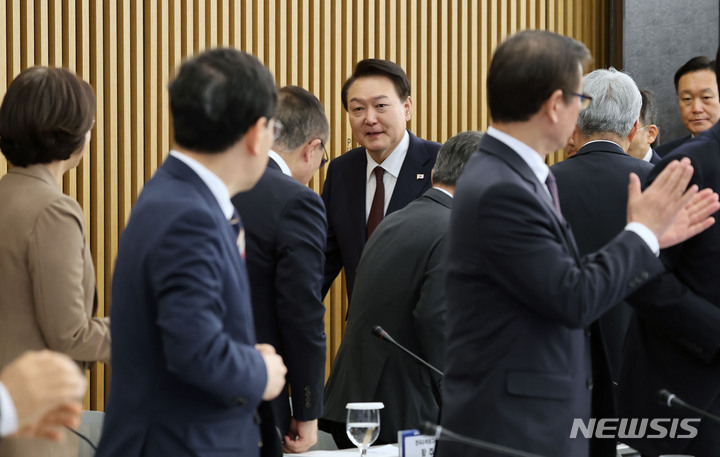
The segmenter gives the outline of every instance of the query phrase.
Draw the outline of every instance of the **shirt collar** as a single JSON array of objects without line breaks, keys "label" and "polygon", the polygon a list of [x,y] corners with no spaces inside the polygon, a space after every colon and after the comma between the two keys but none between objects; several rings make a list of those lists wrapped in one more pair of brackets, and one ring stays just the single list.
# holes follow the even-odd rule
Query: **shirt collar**
[{"label": "shirt collar", "polygon": [[382,164],[377,164],[367,151],[366,152],[367,161],[366,182],[369,181],[375,167],[379,165],[389,174],[396,178],[398,177],[409,148],[410,137],[406,129],[403,138],[393,152],[384,160]]},{"label": "shirt collar", "polygon": [[643,159],[645,161],[649,163],[653,156],[653,150],[651,146],[648,146],[648,150],[646,154]]},{"label": "shirt collar", "polygon": [[502,142],[515,151],[527,164],[540,183],[544,184],[549,173],[549,168],[537,152],[526,144],[504,132],[490,126],[485,133]]},{"label": "shirt collar", "polygon": [[269,157],[275,161],[278,165],[283,173],[288,176],[292,177],[292,173],[289,167],[281,155],[271,149],[269,152]]},{"label": "shirt collar", "polygon": [[233,217],[234,210],[227,187],[221,179],[198,161],[176,150],[171,150],[170,155],[181,161],[193,170],[209,189],[217,201],[225,217],[229,220]]},{"label": "shirt collar", "polygon": [[444,189],[437,187],[433,187],[433,188],[446,194],[452,198],[455,196],[450,192]]}]

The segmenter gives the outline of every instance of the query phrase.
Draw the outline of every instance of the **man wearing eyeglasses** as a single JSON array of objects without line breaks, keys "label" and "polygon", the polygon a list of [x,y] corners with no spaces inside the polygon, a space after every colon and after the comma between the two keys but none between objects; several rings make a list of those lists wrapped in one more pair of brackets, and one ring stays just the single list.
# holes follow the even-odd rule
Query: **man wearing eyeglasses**
[{"label": "man wearing eyeglasses", "polygon": [[[324,327],[324,309],[321,292],[325,260],[324,251],[327,227],[324,205],[320,196],[306,186],[314,174],[328,160],[324,146],[329,136],[329,127],[322,104],[313,94],[296,85],[280,88],[274,118],[282,128],[277,130],[266,171],[252,190],[235,195],[232,200],[244,224],[247,250],[246,259],[252,294],[254,318],[258,341],[272,345],[283,358],[288,369],[287,380],[283,393],[271,402],[272,409],[285,452],[304,452],[317,441],[317,419],[322,413],[322,400],[326,351]],[[292,396],[292,412],[288,398],[288,388]]]},{"label": "man wearing eyeglasses", "polygon": [[[588,456],[588,443],[582,435],[572,438],[574,418],[589,422],[591,395],[591,356],[585,328],[653,276],[663,272],[663,264],[657,259],[658,247],[677,243],[708,227],[713,222],[707,216],[719,208],[716,194],[686,187],[693,170],[687,159],[673,162],[654,183],[641,193],[639,177],[629,175],[628,225],[599,251],[583,257],[578,252],[572,231],[562,214],[555,180],[543,159],[563,146],[574,131],[580,109],[590,101],[582,91],[582,66],[591,56],[583,43],[548,31],[530,30],[515,34],[500,45],[493,56],[487,78],[488,100],[492,121],[475,154],[470,159],[457,183],[450,223],[446,291],[446,343],[441,415],[443,428],[467,436],[541,455],[563,457]],[[495,456],[496,454],[443,440],[434,454],[439,457]],[[673,224],[684,207],[694,199],[708,204],[691,223]]]},{"label": "man wearing eyeglasses", "polygon": [[642,105],[638,122],[638,127],[636,132],[626,153],[635,158],[641,159],[654,165],[660,162],[661,158],[652,146],[658,138],[659,133],[659,129],[657,125],[657,110],[655,101],[655,97],[652,91],[645,89],[640,89],[642,100]]},{"label": "man wearing eyeglasses", "polygon": [[[580,255],[585,255],[597,251],[623,230],[627,222],[628,176],[633,172],[644,182],[654,165],[629,156],[626,152],[639,127],[641,107],[641,93],[629,75],[611,68],[594,71],[583,78],[583,89],[593,100],[589,107],[580,112],[573,135],[574,142],[579,148],[577,154],[549,168],[556,178],[563,215],[572,228]],[[613,382],[617,383],[623,345],[632,314],[630,306],[623,301],[603,315],[587,329],[592,355],[592,417],[600,419],[617,417],[613,405]],[[616,457],[616,439],[602,439],[594,438],[591,443],[591,456]]]}]

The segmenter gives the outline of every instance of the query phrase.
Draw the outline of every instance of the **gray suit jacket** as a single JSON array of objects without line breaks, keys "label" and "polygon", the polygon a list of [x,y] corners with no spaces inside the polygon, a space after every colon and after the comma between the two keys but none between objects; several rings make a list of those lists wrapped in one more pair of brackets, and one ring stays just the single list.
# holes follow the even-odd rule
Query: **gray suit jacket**
[{"label": "gray suit jacket", "polygon": [[380,442],[396,442],[398,429],[417,428],[423,420],[437,422],[441,399],[439,381],[430,371],[399,350],[373,336],[370,329],[379,324],[400,343],[437,367],[443,367],[445,312],[445,286],[446,234],[448,229],[452,197],[437,189],[429,189],[424,195],[382,221],[365,247],[359,264],[345,333],[324,392],[324,418],[339,422],[346,421],[346,402],[382,401]]},{"label": "gray suit jacket", "polygon": [[[64,353],[85,366],[94,361],[110,362],[110,331],[108,318],[93,318],[96,308],[95,274],[91,255],[86,239],[83,213],[78,203],[63,193],[49,170],[43,165],[33,165],[25,168],[13,167],[0,181],[0,317],[0,369],[28,350],[49,349]],[[0,451],[1,456],[24,455],[77,456],[77,440],[73,438],[63,443],[51,443],[46,441],[9,439],[2,440]]]}]

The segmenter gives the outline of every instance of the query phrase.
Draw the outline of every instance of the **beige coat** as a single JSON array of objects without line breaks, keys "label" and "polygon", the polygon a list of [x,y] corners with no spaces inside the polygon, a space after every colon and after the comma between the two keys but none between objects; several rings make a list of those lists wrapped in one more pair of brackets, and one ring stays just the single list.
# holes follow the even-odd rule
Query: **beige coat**
[{"label": "beige coat", "polygon": [[[97,303],[94,268],[86,238],[83,213],[78,203],[64,194],[48,169],[43,165],[33,165],[26,168],[14,167],[0,180],[0,369],[28,350],[51,349],[68,355],[83,366],[88,367],[95,361],[110,362],[110,331],[108,318],[95,318]],[[0,456],[77,456],[77,438],[61,444],[49,443],[25,439],[5,439],[0,442]]]}]

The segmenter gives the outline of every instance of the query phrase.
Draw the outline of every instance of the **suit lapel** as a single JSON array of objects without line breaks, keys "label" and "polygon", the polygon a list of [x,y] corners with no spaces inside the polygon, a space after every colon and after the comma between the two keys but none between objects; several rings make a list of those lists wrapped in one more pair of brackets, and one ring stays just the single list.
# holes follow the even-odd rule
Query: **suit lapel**
[{"label": "suit lapel", "polygon": [[571,228],[565,219],[559,217],[555,211],[554,205],[543,184],[540,183],[535,175],[527,164],[517,153],[504,143],[489,135],[485,135],[481,141],[480,147],[480,151],[490,154],[504,161],[511,168],[519,174],[521,178],[530,184],[537,198],[547,210],[550,220],[552,220],[557,232],[563,237],[576,259],[579,260],[580,256]]},{"label": "suit lapel", "polygon": [[430,181],[432,154],[428,152],[423,143],[414,135],[408,131],[410,140],[407,154],[402,166],[390,201],[386,213],[388,214],[404,207],[411,201],[419,197],[429,185]]}]

